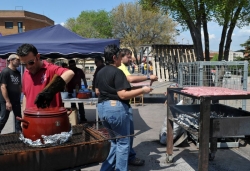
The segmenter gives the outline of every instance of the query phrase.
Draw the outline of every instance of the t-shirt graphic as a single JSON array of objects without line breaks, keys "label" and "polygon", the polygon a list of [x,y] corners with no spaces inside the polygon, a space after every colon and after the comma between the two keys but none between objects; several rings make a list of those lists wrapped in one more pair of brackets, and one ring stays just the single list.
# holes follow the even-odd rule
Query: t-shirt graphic
[{"label": "t-shirt graphic", "polygon": [[[20,89],[21,83],[21,75],[19,71],[17,70],[13,70],[8,67],[7,67],[2,70],[0,78],[0,83],[5,84],[6,84],[6,87],[9,98],[12,104],[14,102],[19,102],[20,104],[20,97],[21,93]],[[2,95],[2,93],[0,90],[0,100],[1,102],[5,102],[5,100]]]},{"label": "t-shirt graphic", "polygon": [[13,84],[18,85],[19,84],[19,80],[18,76],[15,77],[14,75],[10,75],[11,81]]}]

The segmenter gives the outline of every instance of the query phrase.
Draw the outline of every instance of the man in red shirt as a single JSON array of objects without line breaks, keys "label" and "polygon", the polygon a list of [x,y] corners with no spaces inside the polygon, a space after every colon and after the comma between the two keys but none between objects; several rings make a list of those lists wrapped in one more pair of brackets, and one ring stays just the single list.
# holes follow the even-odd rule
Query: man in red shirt
[{"label": "man in red shirt", "polygon": [[17,50],[17,55],[19,56],[21,64],[25,66],[26,69],[23,75],[23,84],[22,89],[24,96],[23,101],[25,108],[33,107],[37,106],[42,108],[49,107],[58,107],[62,106],[62,100],[59,92],[64,88],[66,83],[70,81],[74,75],[73,71],[51,64],[44,60],[40,60],[40,55],[37,50],[36,47],[30,44],[22,44]]},{"label": "man in red shirt", "polygon": [[[81,81],[82,79],[86,88],[88,87],[85,75],[82,69],[76,67],[76,63],[75,60],[71,60],[67,63],[69,63],[69,69],[71,69],[74,73],[75,74],[73,78],[70,81],[67,86],[68,91],[69,93],[73,93],[73,90],[78,86],[79,90],[81,87]],[[87,121],[87,118],[86,120],[85,115],[84,104],[82,103],[78,103],[79,111],[79,122],[82,123]],[[76,104],[75,103],[71,103],[71,108],[76,108]]]}]

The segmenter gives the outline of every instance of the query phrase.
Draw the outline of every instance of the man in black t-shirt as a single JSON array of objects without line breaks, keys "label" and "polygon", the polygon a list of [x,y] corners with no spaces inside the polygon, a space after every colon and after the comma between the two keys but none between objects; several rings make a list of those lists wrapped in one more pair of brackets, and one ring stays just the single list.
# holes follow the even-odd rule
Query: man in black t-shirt
[{"label": "man in black t-shirt", "polygon": [[[1,73],[0,80],[1,87],[0,100],[1,109],[0,116],[0,132],[1,132],[5,125],[9,117],[9,113],[13,110],[14,115],[20,117],[21,117],[21,107],[20,103],[21,89],[21,75],[17,68],[19,66],[20,62],[18,55],[12,54],[7,59],[9,63],[8,67],[4,68]],[[15,131],[17,132],[21,132],[21,125],[20,121],[16,120],[15,123]]]},{"label": "man in black t-shirt", "polygon": [[[78,89],[82,88],[81,87],[81,81],[85,82],[84,83],[85,88],[89,88],[88,87],[85,74],[82,69],[78,68],[76,65],[76,64],[75,60],[71,60],[67,63],[69,63],[69,69],[71,69],[74,73],[75,74],[68,84],[67,83],[67,87],[69,95],[70,96],[74,89],[78,86]],[[79,123],[82,123],[87,122],[85,115],[84,103],[80,102],[82,103],[78,103],[79,115]],[[71,108],[76,108],[76,103],[71,103]],[[77,91],[76,93],[78,93]]]}]

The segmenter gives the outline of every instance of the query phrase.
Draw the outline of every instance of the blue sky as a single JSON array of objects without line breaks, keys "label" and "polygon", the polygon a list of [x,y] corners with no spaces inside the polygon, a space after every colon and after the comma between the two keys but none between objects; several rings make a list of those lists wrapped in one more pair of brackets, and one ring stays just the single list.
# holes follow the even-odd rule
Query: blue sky
[{"label": "blue sky", "polygon": [[[134,0],[1,0],[1,4],[0,9],[3,10],[24,10],[37,13],[42,14],[54,20],[56,24],[63,24],[67,19],[72,17],[76,18],[82,11],[87,10],[104,10],[109,11],[113,8],[117,6],[122,2],[134,2]],[[250,27],[247,26],[240,29],[236,28],[233,34],[231,46],[231,50],[237,50],[241,49],[240,44],[245,42],[249,38],[250,34]],[[210,39],[210,51],[218,51],[219,44],[221,32],[221,28],[215,23],[209,23],[208,27],[209,31]],[[189,31],[181,33],[176,39],[177,42],[185,44],[192,44],[192,40]]]}]

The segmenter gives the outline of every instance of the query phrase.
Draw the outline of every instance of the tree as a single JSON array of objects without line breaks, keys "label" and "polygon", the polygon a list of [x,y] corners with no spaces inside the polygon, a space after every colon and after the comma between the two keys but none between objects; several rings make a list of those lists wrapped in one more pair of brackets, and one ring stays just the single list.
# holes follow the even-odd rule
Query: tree
[{"label": "tree", "polygon": [[163,44],[170,43],[174,42],[174,36],[176,32],[175,28],[176,24],[168,16],[158,12],[155,12],[142,10],[142,7],[137,3],[121,3],[118,7],[114,8],[111,13],[112,18],[113,32],[114,37],[121,39],[121,45],[126,47],[130,47],[136,59],[138,65],[137,51],[138,52],[140,45],[151,44],[158,44],[156,43]]},{"label": "tree", "polygon": [[173,19],[178,22],[182,27],[183,25],[183,29],[187,29],[188,28],[194,44],[194,50],[197,60],[198,61],[202,61],[204,60],[201,31],[203,25],[203,31],[205,42],[205,58],[208,62],[210,60],[209,53],[209,38],[207,26],[207,22],[211,20],[211,7],[214,5],[212,1],[206,0],[167,0],[140,0],[140,5],[141,3],[144,8],[144,9],[157,11],[162,11],[166,13],[170,13]]},{"label": "tree", "polygon": [[218,61],[218,54],[215,54],[211,60],[212,61]]},{"label": "tree", "polygon": [[220,26],[224,26],[222,28],[221,38],[219,46],[219,53],[218,60],[220,61],[224,58],[227,62],[229,54],[230,48],[230,47],[232,40],[232,36],[235,26],[239,27],[239,28],[249,23],[249,19],[250,5],[249,0],[223,0],[219,2],[221,3],[216,4],[215,8],[213,10],[213,15],[215,19]]},{"label": "tree", "polygon": [[65,27],[82,36],[82,37],[91,38],[109,38],[113,37],[112,34],[112,27],[111,22],[110,13],[103,10],[98,10],[100,11],[82,11],[80,15],[75,19],[74,18],[70,18],[66,21],[65,26]]},{"label": "tree", "polygon": [[248,39],[245,43],[241,44],[240,45],[245,48],[244,54],[244,58],[242,59],[247,60],[249,61],[250,59],[250,39]]},{"label": "tree", "polygon": [[220,0],[222,1],[214,0],[140,0],[140,2],[144,8],[149,9],[159,10],[171,13],[174,20],[181,24],[184,28],[188,28],[190,32],[192,39],[194,43],[194,47],[197,60],[203,60],[202,44],[201,37],[201,28],[203,28],[204,35],[205,51],[205,59],[209,61],[209,39],[208,34],[207,23],[212,20],[216,21],[219,25],[223,26],[219,48],[219,60],[222,60],[223,53],[224,51],[224,59],[228,61],[228,57],[231,43],[231,39],[233,31],[236,26],[240,27],[244,25],[249,22],[249,13],[250,9],[249,0]]}]

